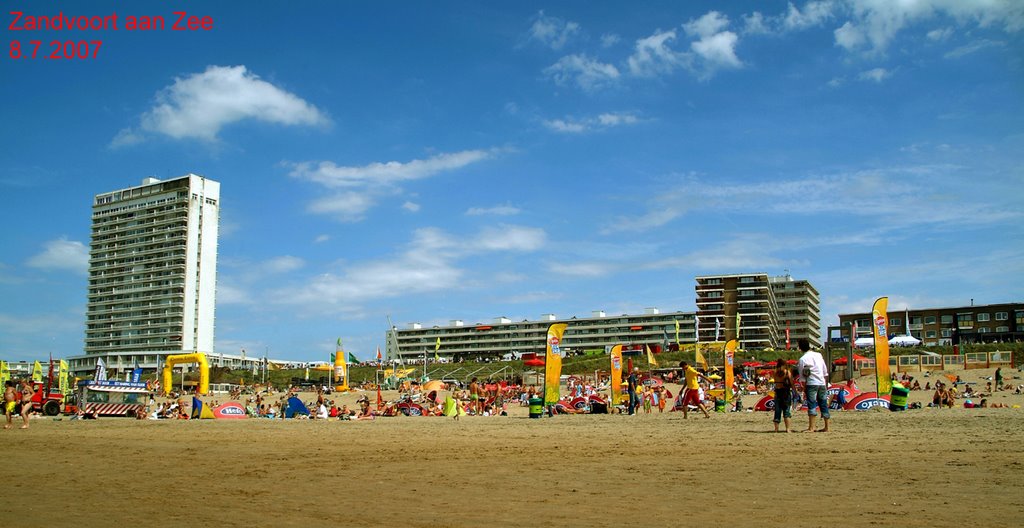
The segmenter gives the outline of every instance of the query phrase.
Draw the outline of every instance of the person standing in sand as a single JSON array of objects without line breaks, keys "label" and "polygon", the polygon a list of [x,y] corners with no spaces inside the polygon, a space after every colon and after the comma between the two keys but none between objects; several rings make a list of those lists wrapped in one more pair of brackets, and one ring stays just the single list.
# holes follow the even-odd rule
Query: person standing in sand
[{"label": "person standing in sand", "polygon": [[470,401],[470,411],[477,415],[481,414],[482,406],[480,403],[481,396],[480,394],[481,390],[477,378],[473,377],[469,385]]},{"label": "person standing in sand", "polygon": [[809,342],[803,337],[798,342],[798,348],[804,353],[798,361],[798,371],[805,386],[805,391],[808,408],[808,428],[804,432],[816,432],[815,428],[819,409],[825,426],[817,432],[829,432],[830,416],[827,389],[827,366],[820,352],[810,350]]},{"label": "person standing in sand", "polygon": [[685,361],[681,361],[680,366],[684,372],[685,382],[685,387],[681,399],[681,406],[684,416],[684,420],[688,418],[689,405],[693,405],[703,412],[706,419],[711,417],[704,405],[700,396],[700,388],[698,379],[702,379],[711,384],[711,380],[698,372]]},{"label": "person standing in sand", "polygon": [[27,379],[22,380],[21,405],[21,415],[23,419],[23,424],[20,429],[29,429],[29,415],[32,410],[32,398],[35,391],[32,382]]},{"label": "person standing in sand", "polygon": [[14,410],[17,404],[15,385],[12,380],[5,380],[4,403],[4,411],[6,419],[6,424],[4,425],[4,429],[10,429],[13,424],[13,416]]},{"label": "person standing in sand", "polygon": [[784,421],[786,434],[791,432],[791,418],[792,414],[791,409],[793,380],[788,366],[786,360],[780,358],[777,362],[776,367],[773,373],[774,389],[774,424],[775,432],[779,432],[780,421]]},{"label": "person standing in sand", "polygon": [[994,376],[995,384],[995,391],[1003,391],[1003,377],[1001,371],[1001,367],[996,369]]}]

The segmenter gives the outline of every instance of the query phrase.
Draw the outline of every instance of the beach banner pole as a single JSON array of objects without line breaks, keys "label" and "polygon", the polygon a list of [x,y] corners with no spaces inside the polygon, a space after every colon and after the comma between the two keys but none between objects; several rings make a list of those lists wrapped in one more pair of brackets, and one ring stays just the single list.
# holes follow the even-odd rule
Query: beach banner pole
[{"label": "beach banner pole", "polygon": [[733,369],[734,361],[734,355],[738,344],[737,340],[733,339],[728,341],[725,348],[724,359],[725,381],[725,393],[726,401],[728,402],[733,400],[733,395],[732,386],[734,382],[734,373]]},{"label": "beach banner pole", "polygon": [[622,379],[622,345],[618,344],[613,346],[610,353],[611,365],[611,396],[610,400],[613,406],[617,406],[620,402]]},{"label": "beach banner pole", "polygon": [[564,332],[567,327],[566,323],[559,323],[550,325],[547,332],[545,366],[545,388],[544,395],[545,405],[555,405],[559,400],[559,396],[561,369],[560,343]]},{"label": "beach banner pole", "polygon": [[876,357],[876,390],[879,397],[891,393],[892,383],[889,365],[889,348],[887,327],[888,323],[887,316],[888,297],[882,297],[876,300],[872,309],[872,325],[874,337]]}]

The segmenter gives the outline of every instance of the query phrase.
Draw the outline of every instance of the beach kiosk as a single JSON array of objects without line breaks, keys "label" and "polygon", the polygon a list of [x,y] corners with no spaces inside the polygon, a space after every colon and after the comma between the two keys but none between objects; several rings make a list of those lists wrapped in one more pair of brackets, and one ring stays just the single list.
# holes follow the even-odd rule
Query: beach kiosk
[{"label": "beach kiosk", "polygon": [[79,383],[78,387],[79,407],[86,412],[93,412],[100,416],[118,416],[135,417],[138,411],[145,408],[150,397],[153,393],[144,382],[131,382],[107,380],[96,381],[92,380],[84,380]]}]

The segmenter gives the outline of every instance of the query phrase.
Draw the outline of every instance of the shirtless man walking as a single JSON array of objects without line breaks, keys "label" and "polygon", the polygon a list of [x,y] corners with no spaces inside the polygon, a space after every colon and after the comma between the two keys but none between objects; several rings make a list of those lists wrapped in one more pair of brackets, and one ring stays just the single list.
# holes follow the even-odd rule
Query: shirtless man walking
[{"label": "shirtless man walking", "polygon": [[6,424],[4,425],[4,429],[10,429],[13,423],[12,418],[18,397],[14,382],[11,380],[6,380],[4,386],[4,411],[6,419]]},{"label": "shirtless man walking", "polygon": [[482,410],[482,405],[480,402],[480,389],[477,378],[473,377],[469,385],[470,401],[470,410],[477,415],[480,415]]}]

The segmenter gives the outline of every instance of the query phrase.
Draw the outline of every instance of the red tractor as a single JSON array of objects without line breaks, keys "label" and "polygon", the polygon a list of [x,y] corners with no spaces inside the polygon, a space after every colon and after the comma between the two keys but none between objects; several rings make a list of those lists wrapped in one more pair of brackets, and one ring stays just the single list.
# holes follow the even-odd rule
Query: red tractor
[{"label": "red tractor", "polygon": [[41,413],[47,416],[56,416],[61,413],[64,403],[64,397],[61,393],[48,390],[46,386],[43,382],[33,381],[33,387],[35,391],[32,396],[32,411]]}]

